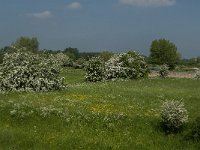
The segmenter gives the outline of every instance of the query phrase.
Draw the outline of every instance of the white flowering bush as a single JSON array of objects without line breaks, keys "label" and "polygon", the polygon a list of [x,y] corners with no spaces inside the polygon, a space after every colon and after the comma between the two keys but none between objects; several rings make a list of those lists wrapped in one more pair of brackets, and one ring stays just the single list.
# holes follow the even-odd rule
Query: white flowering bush
[{"label": "white flowering bush", "polygon": [[99,57],[92,57],[88,62],[85,68],[86,70],[85,80],[86,79],[88,81],[94,82],[103,80],[104,78],[104,61]]},{"label": "white flowering bush", "polygon": [[16,52],[8,54],[5,54],[3,62],[1,66],[0,67],[0,91],[43,91],[56,90],[60,89],[64,87],[63,79],[59,77],[60,68],[60,64],[54,61],[56,61],[52,55],[48,58],[30,52],[26,52],[22,49],[21,49]]},{"label": "white flowering bush", "polygon": [[55,55],[51,55],[51,60],[55,61],[53,62],[59,64],[61,66],[72,66],[72,60],[68,57],[70,56],[66,56],[68,55],[62,53],[62,52],[56,54]]},{"label": "white flowering bush", "polygon": [[184,103],[180,101],[177,101],[173,100],[171,101],[165,101],[162,106],[161,112],[161,116],[162,122],[164,126],[167,131],[174,132],[180,129],[181,126],[188,122],[188,113],[184,106]]},{"label": "white flowering bush", "polygon": [[127,54],[124,53],[120,53],[122,54],[116,54],[108,60],[105,64],[105,75],[106,79],[118,78],[125,77],[125,78],[127,77],[127,73],[126,72],[128,71],[125,71],[129,68],[123,66],[123,61],[122,63],[121,58],[125,55]]},{"label": "white flowering bush", "polygon": [[163,65],[162,65],[159,72],[160,76],[160,77],[165,78],[168,76],[169,72],[169,67],[165,64]]},{"label": "white flowering bush", "polygon": [[197,70],[196,74],[195,75],[194,79],[200,80],[200,70]]},{"label": "white flowering bush", "polygon": [[131,51],[127,53],[116,54],[109,59],[105,64],[105,75],[106,79],[119,78],[126,78],[135,79],[139,78],[146,77],[148,76],[149,70],[146,62],[142,56],[133,51]]}]

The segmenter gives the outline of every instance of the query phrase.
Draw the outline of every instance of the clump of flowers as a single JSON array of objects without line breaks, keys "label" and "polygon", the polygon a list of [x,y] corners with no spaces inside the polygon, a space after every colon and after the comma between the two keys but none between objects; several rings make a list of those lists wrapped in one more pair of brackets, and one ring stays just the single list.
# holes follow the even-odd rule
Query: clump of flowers
[{"label": "clump of flowers", "polygon": [[127,53],[116,54],[109,59],[105,64],[105,75],[106,79],[121,78],[126,78],[135,79],[139,78],[146,77],[148,76],[149,70],[146,62],[143,56],[140,55],[133,51],[131,51]]},{"label": "clump of flowers", "polygon": [[168,132],[175,132],[179,130],[181,126],[188,122],[188,113],[184,106],[184,103],[180,101],[177,101],[173,100],[171,101],[165,101],[162,106],[161,112],[161,116],[162,122],[164,129]]},{"label": "clump of flowers", "polygon": [[34,54],[30,52],[28,52],[24,49],[20,49],[13,53],[7,54],[5,54],[2,65],[0,67],[0,91],[44,91],[57,90],[63,88],[64,86],[63,78],[59,78],[60,67],[60,63],[54,62],[56,61],[53,56],[47,57],[41,56],[38,54]]},{"label": "clump of flowers", "polygon": [[94,82],[103,80],[104,76],[104,61],[99,57],[92,57],[88,62],[85,68],[86,70],[85,80],[86,79],[88,81]]},{"label": "clump of flowers", "polygon": [[165,64],[163,65],[162,65],[159,72],[160,76],[160,77],[165,78],[167,77],[169,73],[169,69],[167,65]]}]

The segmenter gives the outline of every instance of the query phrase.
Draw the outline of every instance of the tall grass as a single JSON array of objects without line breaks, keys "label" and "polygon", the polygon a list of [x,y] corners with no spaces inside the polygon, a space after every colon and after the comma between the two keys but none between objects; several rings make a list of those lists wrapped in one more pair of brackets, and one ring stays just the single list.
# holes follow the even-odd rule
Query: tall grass
[{"label": "tall grass", "polygon": [[[160,107],[163,101],[167,99],[170,100],[174,99],[183,101],[189,113],[190,122],[200,115],[200,81],[189,79],[153,79],[133,80],[106,82],[101,82],[93,83],[85,82],[83,76],[85,71],[79,70],[71,70],[69,69],[64,71],[62,75],[66,77],[66,82],[69,83],[67,89],[62,91],[49,92],[45,93],[29,93],[25,92],[19,93],[8,93],[0,94],[0,149],[89,149],[114,149],[161,150],[172,150],[183,149],[187,150],[199,149],[199,143],[192,142],[184,139],[188,127],[186,126],[182,133],[172,134],[166,135],[159,126],[160,118]],[[33,112],[28,115],[31,109]],[[23,116],[23,113],[27,114]]]}]

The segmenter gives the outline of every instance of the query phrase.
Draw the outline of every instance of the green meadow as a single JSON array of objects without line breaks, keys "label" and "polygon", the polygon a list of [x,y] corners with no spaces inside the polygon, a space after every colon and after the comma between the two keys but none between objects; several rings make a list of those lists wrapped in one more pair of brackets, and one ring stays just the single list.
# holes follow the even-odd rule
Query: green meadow
[{"label": "green meadow", "polygon": [[[47,92],[22,92],[0,93],[0,149],[4,150],[33,150],[56,149],[61,150],[80,149],[97,150],[95,149],[106,150],[116,149],[135,150],[196,150],[200,149],[200,143],[186,139],[192,123],[196,117],[200,116],[200,80],[171,78],[162,79],[160,78],[153,78],[137,80],[122,80],[108,81],[92,83],[84,81],[84,70],[66,68],[62,73],[63,78],[64,77],[67,84],[67,88],[61,91]],[[183,101],[189,114],[189,120],[188,124],[184,126],[182,132],[174,134],[166,134],[160,126],[160,108],[164,100],[179,100]]]}]

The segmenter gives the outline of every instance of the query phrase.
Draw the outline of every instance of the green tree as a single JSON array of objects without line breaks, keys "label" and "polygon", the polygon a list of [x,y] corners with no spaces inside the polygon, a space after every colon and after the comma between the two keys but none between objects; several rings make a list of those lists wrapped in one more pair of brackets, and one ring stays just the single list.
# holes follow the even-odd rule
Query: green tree
[{"label": "green tree", "polygon": [[19,38],[12,44],[12,45],[17,48],[26,48],[27,51],[36,52],[39,50],[39,43],[37,39],[37,38],[34,37],[32,38],[27,37],[23,36]]},{"label": "green tree", "polygon": [[70,58],[74,60],[78,58],[79,56],[79,50],[77,48],[73,48],[69,47],[67,48],[62,52],[64,53],[70,57]]},{"label": "green tree", "polygon": [[105,61],[108,61],[114,54],[112,52],[106,51],[104,51],[100,53],[100,57]]},{"label": "green tree", "polygon": [[197,59],[197,63],[200,63],[200,56],[198,56]]},{"label": "green tree", "polygon": [[176,45],[168,40],[164,39],[158,39],[160,40],[156,40],[152,41],[151,47],[150,50],[150,62],[154,64],[158,64],[160,65],[167,64],[171,70],[172,70],[179,61],[181,57],[180,53],[178,53]]}]

